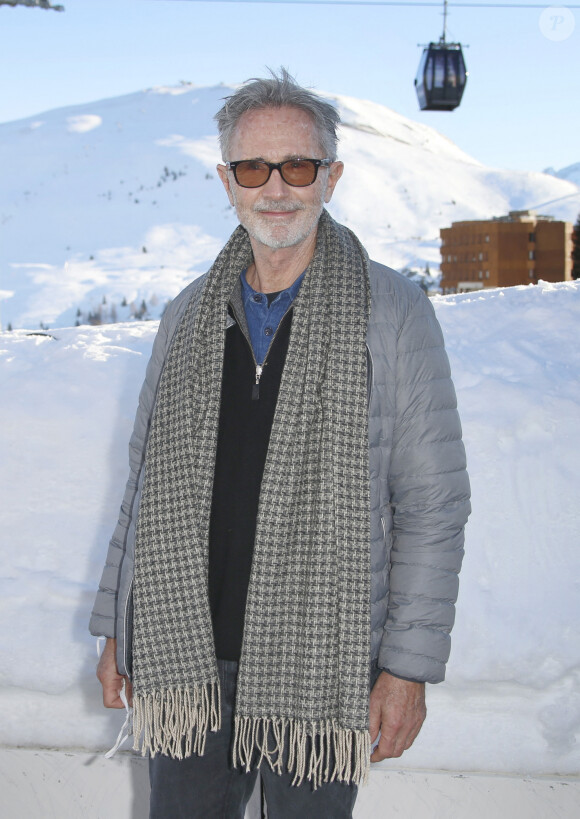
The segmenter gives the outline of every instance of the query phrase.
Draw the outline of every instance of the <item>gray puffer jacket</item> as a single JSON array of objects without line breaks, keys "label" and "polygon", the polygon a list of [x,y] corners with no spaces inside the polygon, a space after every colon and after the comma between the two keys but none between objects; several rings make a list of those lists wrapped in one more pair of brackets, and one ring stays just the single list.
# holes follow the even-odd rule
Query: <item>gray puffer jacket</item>
[{"label": "gray puffer jacket", "polygon": [[[454,388],[440,328],[430,303],[420,289],[392,269],[370,262],[372,306],[367,335],[369,398],[369,453],[371,496],[371,659],[398,677],[434,683],[443,680],[450,647],[449,634],[454,621],[459,572],[463,554],[464,526],[470,510],[469,487]],[[130,473],[117,526],[111,541],[90,624],[91,634],[117,638],[117,661],[120,674],[131,674],[132,582],[135,526],[144,472],[145,448],[159,380],[171,341],[191,295],[204,282],[204,276],[187,287],[169,306],[161,321],[141,393],[130,449]]]}]

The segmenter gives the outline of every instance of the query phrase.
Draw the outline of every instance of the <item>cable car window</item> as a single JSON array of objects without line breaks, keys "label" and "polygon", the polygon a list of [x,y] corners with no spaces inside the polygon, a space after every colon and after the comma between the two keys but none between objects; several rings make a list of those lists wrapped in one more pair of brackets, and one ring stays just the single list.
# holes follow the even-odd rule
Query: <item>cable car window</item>
[{"label": "cable car window", "polygon": [[448,54],[447,65],[447,74],[446,85],[453,88],[457,87],[457,55],[453,54]]},{"label": "cable car window", "polygon": [[443,88],[445,84],[445,54],[441,52],[434,54],[434,88]]},{"label": "cable car window", "polygon": [[433,57],[429,57],[426,64],[425,73],[425,82],[426,88],[430,91],[433,86]]}]

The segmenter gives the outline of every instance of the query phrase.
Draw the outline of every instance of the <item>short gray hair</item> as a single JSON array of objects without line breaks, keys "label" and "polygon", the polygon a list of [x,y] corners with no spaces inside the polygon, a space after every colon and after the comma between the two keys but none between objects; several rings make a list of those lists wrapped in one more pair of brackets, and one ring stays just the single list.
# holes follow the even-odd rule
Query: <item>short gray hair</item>
[{"label": "short gray hair", "polygon": [[225,98],[225,102],[214,118],[217,122],[220,145],[223,161],[230,159],[229,151],[232,137],[242,115],[248,111],[269,108],[292,107],[302,110],[310,116],[316,129],[322,151],[326,157],[335,160],[337,152],[337,127],[340,122],[340,115],[334,106],[322,99],[310,90],[299,85],[283,66],[278,77],[270,68],[271,79],[253,78],[247,81],[231,95]]}]

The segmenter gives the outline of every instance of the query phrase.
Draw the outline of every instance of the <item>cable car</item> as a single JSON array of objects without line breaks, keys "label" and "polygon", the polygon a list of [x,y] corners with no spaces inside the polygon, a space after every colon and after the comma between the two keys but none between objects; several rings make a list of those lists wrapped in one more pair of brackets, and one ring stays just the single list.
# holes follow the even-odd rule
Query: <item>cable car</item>
[{"label": "cable car", "polygon": [[443,0],[443,33],[438,43],[431,43],[424,49],[415,81],[415,86],[419,104],[421,110],[431,110],[450,111],[459,106],[467,80],[467,72],[460,43],[446,43],[446,37],[448,0]]},{"label": "cable car", "polygon": [[467,72],[460,43],[448,43],[442,38],[439,43],[429,43],[428,47],[424,49],[415,81],[415,85],[419,104],[421,110],[431,110],[450,111],[459,106],[467,80]]}]

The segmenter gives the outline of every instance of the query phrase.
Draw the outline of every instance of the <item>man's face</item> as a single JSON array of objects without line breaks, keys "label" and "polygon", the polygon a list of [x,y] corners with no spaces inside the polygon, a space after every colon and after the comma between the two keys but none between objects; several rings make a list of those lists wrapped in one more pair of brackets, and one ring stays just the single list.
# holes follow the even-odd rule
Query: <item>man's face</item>
[{"label": "man's face", "polygon": [[[295,246],[305,242],[315,231],[324,203],[330,201],[335,185],[342,174],[343,164],[335,161],[328,169],[321,167],[314,183],[306,187],[293,187],[284,182],[277,170],[273,171],[267,183],[260,188],[243,188],[236,183],[232,171],[228,172],[224,165],[218,165],[218,171],[231,203],[235,208],[239,220],[253,239],[270,248],[277,249]],[[229,161],[260,159],[270,162],[281,162],[295,157],[325,159],[311,117],[300,109],[286,107],[259,109],[245,113],[240,119],[231,140]]]}]

